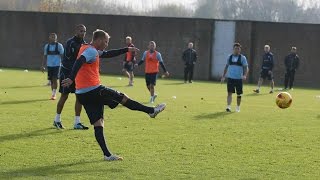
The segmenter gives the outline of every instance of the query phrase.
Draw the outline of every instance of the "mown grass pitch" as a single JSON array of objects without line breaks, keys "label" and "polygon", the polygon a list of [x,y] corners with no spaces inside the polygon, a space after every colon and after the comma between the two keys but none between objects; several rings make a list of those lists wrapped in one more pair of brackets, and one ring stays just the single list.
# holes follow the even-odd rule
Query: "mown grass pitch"
[{"label": "mown grass pitch", "polygon": [[[275,104],[275,95],[268,95],[269,88],[262,88],[262,93],[258,95],[251,93],[254,86],[246,85],[241,113],[225,113],[226,85],[210,82],[197,82],[193,84],[183,84],[177,80],[158,80],[157,92],[159,96],[157,102],[167,102],[167,109],[155,119],[150,119],[146,114],[130,111],[122,106],[114,110],[106,109],[105,114],[105,133],[109,146],[113,153],[119,154],[125,158],[123,162],[106,162],[102,160],[102,153],[94,138],[93,127],[86,131],[80,131],[72,130],[74,114],[74,96],[70,97],[62,114],[62,120],[67,129],[63,130],[57,130],[52,127],[57,101],[49,101],[50,89],[42,85],[46,83],[45,75],[36,71],[29,71],[4,69],[0,74],[0,179],[320,179],[320,99],[316,98],[320,91],[295,88],[291,93],[293,97],[293,106],[286,110],[278,109]],[[126,87],[127,81],[123,76],[121,81],[118,76],[102,76],[102,83],[126,93],[131,97],[142,102],[146,102],[150,99],[142,78],[135,79],[135,88]],[[89,126],[87,115],[82,111],[82,122]]]}]

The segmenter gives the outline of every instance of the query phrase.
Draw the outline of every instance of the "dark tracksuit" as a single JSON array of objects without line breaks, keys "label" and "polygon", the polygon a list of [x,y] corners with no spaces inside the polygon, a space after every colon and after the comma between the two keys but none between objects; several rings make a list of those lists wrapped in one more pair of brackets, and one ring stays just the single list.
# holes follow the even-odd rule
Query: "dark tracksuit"
[{"label": "dark tracksuit", "polygon": [[197,54],[195,50],[193,49],[188,49],[183,52],[182,58],[185,64],[184,75],[184,79],[185,81],[189,80],[189,82],[191,82],[193,78],[193,76],[194,66],[197,60]]},{"label": "dark tracksuit", "polygon": [[269,74],[269,71],[272,71],[274,66],[274,57],[272,53],[270,52],[266,53],[262,56],[263,60],[261,68],[261,78],[264,79],[273,80],[273,73]]},{"label": "dark tracksuit", "polygon": [[285,88],[288,88],[289,85],[290,90],[293,86],[295,75],[296,69],[298,69],[300,61],[300,60],[297,54],[292,53],[287,56],[286,55],[285,62],[286,71],[285,78]]}]

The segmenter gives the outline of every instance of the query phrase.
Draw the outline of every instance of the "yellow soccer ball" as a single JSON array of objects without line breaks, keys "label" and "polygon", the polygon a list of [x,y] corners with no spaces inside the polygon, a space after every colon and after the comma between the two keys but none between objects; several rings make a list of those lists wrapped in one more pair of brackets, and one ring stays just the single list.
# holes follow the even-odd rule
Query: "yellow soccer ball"
[{"label": "yellow soccer ball", "polygon": [[276,97],[276,103],[279,108],[284,109],[289,108],[291,106],[292,102],[292,97],[289,93],[285,92],[283,92],[279,93]]}]

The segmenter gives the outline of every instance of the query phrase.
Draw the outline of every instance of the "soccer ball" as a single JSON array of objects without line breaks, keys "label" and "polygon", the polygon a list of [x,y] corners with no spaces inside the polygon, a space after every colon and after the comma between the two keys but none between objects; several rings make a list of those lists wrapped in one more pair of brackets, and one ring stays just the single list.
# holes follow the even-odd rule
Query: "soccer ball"
[{"label": "soccer ball", "polygon": [[291,106],[292,102],[292,97],[289,93],[285,92],[282,92],[278,94],[276,98],[276,103],[279,108],[284,109],[289,108]]}]

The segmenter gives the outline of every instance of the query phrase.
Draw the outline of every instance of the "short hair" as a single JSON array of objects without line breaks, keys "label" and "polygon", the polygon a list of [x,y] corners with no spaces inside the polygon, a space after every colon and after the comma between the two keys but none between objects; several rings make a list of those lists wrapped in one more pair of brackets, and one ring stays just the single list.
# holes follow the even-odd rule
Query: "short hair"
[{"label": "short hair", "polygon": [[156,47],[156,42],[154,41],[150,41],[149,44],[151,44],[151,43],[155,45]]},{"label": "short hair", "polygon": [[242,48],[241,44],[239,43],[234,43],[233,48],[237,47]]},{"label": "short hair", "polygon": [[267,44],[263,47],[265,48],[269,48],[270,50],[270,45],[267,45]]},{"label": "short hair", "polygon": [[131,41],[132,39],[132,37],[128,36],[125,38],[128,39]]},{"label": "short hair", "polygon": [[83,24],[78,24],[76,25],[76,29],[82,28],[81,27],[85,28],[87,27]]},{"label": "short hair", "polygon": [[98,29],[94,31],[93,34],[93,39],[92,37],[93,41],[101,38],[106,38],[104,37],[109,38],[110,38],[109,34],[103,30]]},{"label": "short hair", "polygon": [[55,33],[49,33],[49,36],[53,36],[51,35],[57,36],[57,34]]}]

